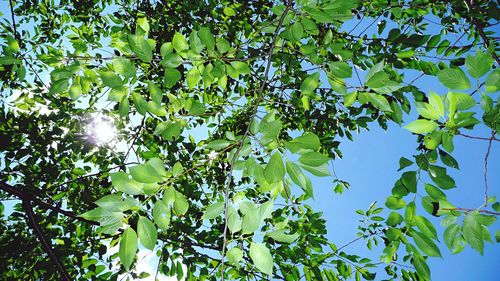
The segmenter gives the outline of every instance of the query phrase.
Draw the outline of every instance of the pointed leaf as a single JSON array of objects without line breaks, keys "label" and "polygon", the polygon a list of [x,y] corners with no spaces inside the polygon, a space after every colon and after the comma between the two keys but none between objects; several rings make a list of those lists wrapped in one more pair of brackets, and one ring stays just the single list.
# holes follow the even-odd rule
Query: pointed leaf
[{"label": "pointed leaf", "polygon": [[272,275],[273,269],[273,259],[268,248],[263,244],[261,243],[251,243],[250,247],[249,254],[255,266],[262,272],[268,275]]},{"label": "pointed leaf", "polygon": [[419,134],[423,134],[431,132],[435,130],[438,126],[436,122],[428,120],[420,119],[418,119],[403,127],[413,133]]},{"label": "pointed leaf", "polygon": [[437,76],[440,82],[447,87],[451,89],[462,90],[466,90],[470,88],[470,81],[462,70],[457,68],[445,68],[447,69],[443,69],[438,72]]},{"label": "pointed leaf", "polygon": [[141,216],[140,216],[138,220],[137,229],[137,233],[140,241],[142,245],[148,249],[153,250],[155,246],[157,240],[158,234],[155,225],[148,218]]},{"label": "pointed leaf", "polygon": [[264,174],[266,179],[269,183],[273,183],[281,181],[283,179],[285,172],[285,168],[283,162],[283,161],[279,152],[275,152],[271,157],[264,171]]},{"label": "pointed leaf", "polygon": [[121,262],[125,269],[128,271],[135,258],[138,247],[137,243],[137,234],[131,227],[127,227],[122,234],[120,239],[119,246],[119,250],[118,254]]}]

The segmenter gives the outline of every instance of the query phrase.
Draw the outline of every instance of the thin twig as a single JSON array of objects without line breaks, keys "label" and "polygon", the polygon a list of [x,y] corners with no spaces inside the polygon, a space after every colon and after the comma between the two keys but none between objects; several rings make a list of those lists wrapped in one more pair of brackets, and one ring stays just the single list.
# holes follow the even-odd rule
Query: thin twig
[{"label": "thin twig", "polygon": [[492,132],[492,135],[489,141],[487,151],[485,155],[484,168],[484,178],[485,188],[484,193],[485,203],[483,204],[487,205],[488,201],[488,176],[487,178],[488,170],[488,163],[489,155],[491,150],[492,142],[495,137],[496,132],[494,129]]},{"label": "thin twig", "polygon": [[70,281],[71,279],[68,273],[64,267],[58,256],[54,251],[51,246],[49,242],[43,233],[38,223],[35,215],[33,209],[29,200],[23,200],[22,204],[27,216],[29,223],[31,226],[37,237],[40,241],[44,249],[53,261],[55,264],[61,276],[61,279],[65,281]]},{"label": "thin twig", "polygon": [[239,154],[243,147],[245,141],[250,132],[250,127],[257,113],[259,105],[263,98],[263,93],[267,83],[269,73],[271,66],[272,60],[271,60],[277,37],[281,28],[283,24],[284,19],[288,12],[292,7],[292,0],[288,0],[287,6],[283,12],[279,20],[276,30],[272,39],[271,44],[267,57],[267,62],[262,83],[258,93],[258,97],[253,107],[252,113],[250,114],[249,123],[239,143],[239,145],[232,158],[230,163],[230,167],[226,177],[225,189],[224,194],[224,222],[223,239],[221,259],[221,280],[224,281],[224,262],[226,250],[227,236],[227,229],[228,221],[227,217],[229,202],[229,191],[232,180],[232,174],[234,169],[235,163],[239,156]]},{"label": "thin twig", "polygon": [[139,126],[136,133],[133,138],[130,146],[127,151],[125,155],[124,162],[126,162],[129,155],[131,151],[131,150],[139,136],[142,129],[145,123],[146,116],[144,116],[142,120],[140,125]]},{"label": "thin twig", "polygon": [[493,215],[500,216],[500,212],[496,212],[492,211],[479,209],[465,208],[455,207],[457,208],[442,208],[439,210],[448,211],[462,211],[466,212],[479,211],[477,212],[485,213]]},{"label": "thin twig", "polygon": [[459,135],[467,138],[474,139],[490,141],[500,141],[500,139],[497,139],[494,135],[490,138],[482,137],[473,136],[461,133],[462,132],[457,132],[457,135]]}]

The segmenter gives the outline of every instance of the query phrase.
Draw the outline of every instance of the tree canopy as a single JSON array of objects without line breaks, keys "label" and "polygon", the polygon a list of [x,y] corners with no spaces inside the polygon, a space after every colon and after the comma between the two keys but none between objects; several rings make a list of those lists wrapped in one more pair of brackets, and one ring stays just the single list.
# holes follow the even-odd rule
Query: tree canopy
[{"label": "tree canopy", "polygon": [[[0,90],[0,274],[7,280],[132,280],[170,276],[185,280],[394,280],[429,280],[432,275],[427,260],[441,256],[439,244],[444,243],[452,253],[460,253],[467,245],[483,254],[485,242],[500,241],[500,231],[494,229],[500,206],[488,185],[490,148],[499,141],[500,119],[500,79],[497,26],[500,13],[497,1],[465,0],[370,1],[340,0],[228,1],[205,0],[171,1],[12,0],[4,2],[0,24]],[[326,239],[326,220],[310,204],[315,196],[315,177],[331,177],[333,191],[340,197],[350,184],[336,177],[332,169],[336,159],[343,157],[340,143],[355,140],[357,132],[378,127],[386,130],[392,122],[415,134],[416,147],[394,165],[402,175],[393,185],[379,191],[388,196],[384,204],[373,204],[357,212],[362,218],[357,237],[345,245]],[[460,167],[453,155],[455,138],[468,137],[488,144],[484,160],[484,178],[476,180],[485,202],[479,207],[457,206],[446,198],[450,188],[460,188],[448,171]],[[154,272],[143,272],[138,249],[150,250],[158,259]],[[360,241],[382,257],[376,260],[350,253],[348,245]],[[427,78],[440,82],[448,91],[422,89],[417,81]],[[480,125],[492,132],[488,137],[473,135]],[[440,217],[442,226],[436,225],[434,217]]]}]

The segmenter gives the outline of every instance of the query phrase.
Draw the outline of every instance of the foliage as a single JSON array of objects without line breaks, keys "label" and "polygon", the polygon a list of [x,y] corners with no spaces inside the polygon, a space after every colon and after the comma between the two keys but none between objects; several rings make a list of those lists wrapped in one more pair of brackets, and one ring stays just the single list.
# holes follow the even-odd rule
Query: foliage
[{"label": "foliage", "polygon": [[[1,161],[0,198],[21,200],[8,214],[0,203],[0,273],[9,280],[115,280],[124,276],[134,280],[149,276],[140,270],[138,249],[151,249],[159,258],[156,273],[188,280],[244,280],[248,279],[309,280],[381,279],[426,280],[432,275],[426,260],[442,256],[438,244],[441,240],[455,254],[468,245],[483,254],[485,241],[492,241],[490,228],[500,213],[500,204],[488,191],[487,172],[489,152],[500,128],[498,95],[500,84],[495,27],[499,13],[496,1],[354,1],[350,0],[224,1],[10,1],[11,10],[2,11],[0,70],[2,92],[0,122]],[[350,184],[331,175],[332,160],[342,157],[340,142],[355,139],[353,133],[376,126],[386,129],[391,121],[417,135],[417,148],[413,158],[400,158],[401,176],[387,195],[385,209],[374,204],[360,214],[359,236],[344,246],[327,240],[325,220],[307,204],[314,198],[313,180],[317,177],[334,177],[335,192],[342,193]],[[457,207],[447,200],[447,190],[458,186],[447,171],[460,167],[452,155],[455,137],[466,136],[489,142],[485,157],[484,204],[476,209]],[[98,119],[113,121],[119,136],[103,142],[86,130]],[[381,253],[381,262],[348,253],[347,245],[365,239],[368,248]],[[450,90],[446,94],[436,90],[425,93],[415,83],[422,77],[437,80]],[[483,139],[463,133],[479,125],[489,127],[492,136]],[[440,216],[445,229],[442,239],[428,216]]]}]

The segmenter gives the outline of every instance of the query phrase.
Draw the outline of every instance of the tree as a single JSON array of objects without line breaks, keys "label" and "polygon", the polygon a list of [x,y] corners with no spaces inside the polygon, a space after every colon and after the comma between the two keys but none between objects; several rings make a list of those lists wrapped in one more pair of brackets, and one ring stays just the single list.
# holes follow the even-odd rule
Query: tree
[{"label": "tree", "polygon": [[[9,1],[10,10],[2,11],[0,71],[2,88],[0,133],[1,137],[0,214],[7,211],[3,205],[14,198],[18,203],[0,221],[0,272],[8,280],[115,280],[124,276],[133,280],[147,276],[138,266],[137,248],[151,249],[159,258],[156,274],[196,280],[241,280],[252,279],[297,280],[381,279],[428,280],[431,275],[426,259],[441,256],[436,226],[427,218],[440,215],[446,228],[442,240],[453,253],[458,253],[468,244],[482,254],[485,241],[492,241],[489,228],[500,214],[500,205],[488,188],[488,158],[500,127],[498,97],[500,76],[495,27],[500,14],[496,1],[394,1],[294,0],[276,1],[22,1]],[[349,254],[347,247],[326,239],[325,220],[305,202],[315,196],[311,177],[333,177],[336,192],[341,193],[349,184],[330,175],[330,161],[343,156],[338,144],[346,139],[355,140],[353,133],[375,125],[385,129],[391,121],[416,134],[417,146],[413,156],[400,159],[401,178],[387,191],[386,209],[373,204],[359,213],[368,221],[351,243],[365,240],[369,248],[380,243],[382,262]],[[468,137],[489,143],[484,162],[484,204],[472,210],[447,201],[447,190],[457,186],[447,170],[459,167],[452,155],[454,137]],[[436,77],[449,91],[422,92],[417,83],[423,77]],[[487,126],[492,134],[485,138],[474,136],[474,127]],[[500,236],[498,229],[494,235],[498,243]]]}]

